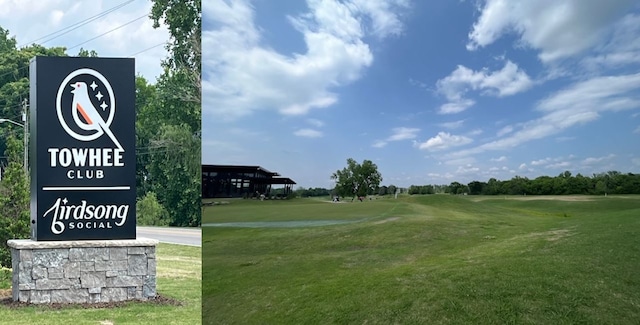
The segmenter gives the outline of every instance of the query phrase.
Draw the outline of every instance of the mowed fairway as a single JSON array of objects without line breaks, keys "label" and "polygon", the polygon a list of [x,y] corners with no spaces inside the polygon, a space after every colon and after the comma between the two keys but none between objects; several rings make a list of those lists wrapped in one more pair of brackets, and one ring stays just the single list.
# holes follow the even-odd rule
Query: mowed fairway
[{"label": "mowed fairway", "polygon": [[336,204],[313,199],[282,201],[233,200],[227,205],[206,207],[203,213],[203,223],[283,221],[349,220],[353,223],[315,227],[280,228],[203,227],[203,324],[573,324],[637,324],[640,319],[640,197],[590,197],[568,201],[542,197],[522,199],[518,197],[467,197],[443,195],[430,195],[380,199],[371,201]]}]

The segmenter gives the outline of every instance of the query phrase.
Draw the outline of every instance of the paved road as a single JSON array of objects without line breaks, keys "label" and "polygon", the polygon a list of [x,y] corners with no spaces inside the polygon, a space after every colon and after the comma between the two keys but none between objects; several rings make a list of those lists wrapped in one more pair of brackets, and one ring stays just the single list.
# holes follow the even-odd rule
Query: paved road
[{"label": "paved road", "polygon": [[137,237],[144,237],[159,240],[160,242],[196,246],[201,246],[202,242],[201,235],[201,228],[189,228],[167,227],[148,227],[138,226],[136,230]]}]

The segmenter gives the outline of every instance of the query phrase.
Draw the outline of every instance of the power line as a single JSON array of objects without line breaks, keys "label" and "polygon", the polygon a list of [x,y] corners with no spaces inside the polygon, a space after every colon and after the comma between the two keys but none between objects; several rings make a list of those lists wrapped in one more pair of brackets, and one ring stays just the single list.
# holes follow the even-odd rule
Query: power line
[{"label": "power line", "polygon": [[51,33],[29,42],[24,43],[20,47],[32,44],[42,39],[52,36],[54,36],[45,40],[40,43],[41,45],[68,33],[85,25],[109,14],[131,3],[136,0],[128,0],[116,6],[97,14],[86,19]]},{"label": "power line", "polygon": [[163,45],[167,44],[167,42],[164,42],[160,43],[145,49],[130,55],[127,57],[133,57],[139,54],[147,51],[157,47]]},{"label": "power line", "polygon": [[108,34],[119,29],[132,23],[143,18],[147,17],[147,14],[145,14],[128,22],[121,25],[104,33],[94,37],[90,39],[76,45],[69,48],[67,48],[67,51],[75,48],[103,36]]},{"label": "power line", "polygon": [[[88,40],[74,46],[66,49],[68,51],[89,42],[110,33],[132,23],[143,18],[148,16],[148,14],[145,14],[119,26],[109,31],[94,37]],[[150,47],[143,50],[128,56],[132,57],[138,54],[145,52],[161,45],[166,44],[166,42],[163,42]],[[29,66],[24,66],[14,71],[8,72],[4,74],[0,75],[0,78],[13,74],[25,69],[29,68]],[[126,3],[134,1],[135,0],[131,0]]]}]

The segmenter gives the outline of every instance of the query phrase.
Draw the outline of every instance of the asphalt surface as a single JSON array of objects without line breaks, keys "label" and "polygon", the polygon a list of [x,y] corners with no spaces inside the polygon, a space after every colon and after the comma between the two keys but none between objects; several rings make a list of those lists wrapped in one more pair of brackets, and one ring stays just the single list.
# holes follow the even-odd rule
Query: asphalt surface
[{"label": "asphalt surface", "polygon": [[154,227],[138,226],[136,229],[136,233],[137,237],[144,237],[159,240],[160,242],[195,246],[202,246],[201,232],[201,228],[190,228],[168,227]]}]

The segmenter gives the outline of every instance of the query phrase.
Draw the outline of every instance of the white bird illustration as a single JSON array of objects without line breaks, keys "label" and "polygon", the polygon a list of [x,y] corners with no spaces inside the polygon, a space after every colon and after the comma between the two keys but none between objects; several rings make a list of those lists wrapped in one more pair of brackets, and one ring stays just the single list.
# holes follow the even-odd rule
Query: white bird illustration
[{"label": "white bird illustration", "polygon": [[[71,84],[74,89],[70,92],[73,94],[72,107],[72,112],[73,118],[77,125],[84,130],[88,131],[93,130],[101,134],[104,132],[109,136],[121,151],[122,147],[107,125],[98,111],[93,105],[89,97],[87,84],[84,82],[76,82]],[[83,119],[79,119],[81,115]]]}]

